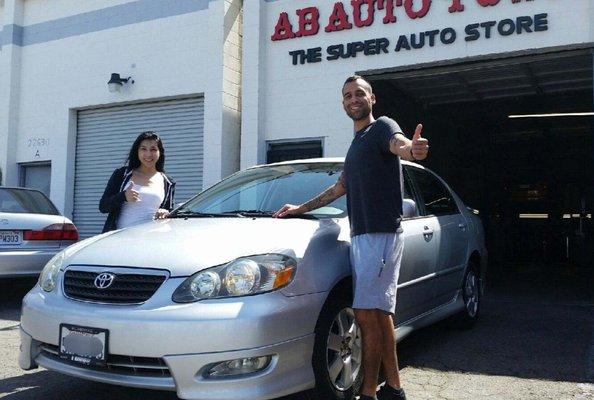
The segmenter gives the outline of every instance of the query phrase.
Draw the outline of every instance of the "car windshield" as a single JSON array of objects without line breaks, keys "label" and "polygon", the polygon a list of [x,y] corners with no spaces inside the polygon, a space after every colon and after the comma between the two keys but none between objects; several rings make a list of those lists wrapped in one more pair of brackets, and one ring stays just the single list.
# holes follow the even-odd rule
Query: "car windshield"
[{"label": "car windshield", "polygon": [[[335,183],[338,179],[342,171],[342,164],[336,163],[302,163],[298,164],[264,166],[242,171],[233,175],[191,199],[176,211],[173,215],[204,214],[234,214],[259,216],[269,216],[287,203],[300,204],[314,197]],[[344,217],[346,213],[346,200],[344,195],[330,204],[308,213],[303,217]]]},{"label": "car windshield", "polygon": [[45,195],[38,191],[12,188],[0,188],[0,212],[13,213],[30,213],[52,215],[59,215],[59,212],[51,202]]}]

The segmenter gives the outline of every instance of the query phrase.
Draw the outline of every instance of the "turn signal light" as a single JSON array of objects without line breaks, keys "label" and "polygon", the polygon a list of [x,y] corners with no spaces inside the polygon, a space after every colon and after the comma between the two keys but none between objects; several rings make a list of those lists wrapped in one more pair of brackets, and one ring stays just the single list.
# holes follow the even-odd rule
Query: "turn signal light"
[{"label": "turn signal light", "polygon": [[79,235],[77,229],[74,224],[69,223],[63,224],[58,223],[47,226],[41,230],[25,230],[23,233],[23,239],[28,241],[51,240],[70,240],[75,241],[79,239]]},{"label": "turn signal light", "polygon": [[277,288],[282,287],[286,285],[292,280],[294,272],[295,272],[295,267],[293,266],[288,266],[287,268],[277,273],[274,283],[273,288]]}]

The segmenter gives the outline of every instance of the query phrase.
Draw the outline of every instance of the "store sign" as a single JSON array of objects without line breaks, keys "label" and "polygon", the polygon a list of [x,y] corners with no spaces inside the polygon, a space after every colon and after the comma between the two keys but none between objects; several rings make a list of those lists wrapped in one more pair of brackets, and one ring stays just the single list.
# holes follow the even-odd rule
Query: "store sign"
[{"label": "store sign", "polygon": [[[386,37],[348,43],[330,45],[324,49],[320,47],[296,50],[289,52],[293,65],[322,62],[355,57],[359,55],[367,56],[379,54],[432,47],[438,44],[448,45],[462,39],[468,42],[500,36],[521,35],[548,30],[547,14],[543,13],[531,16],[523,16],[495,21],[483,21],[466,25],[462,33],[451,27],[420,32],[400,36],[391,40]],[[411,19],[424,18],[433,4],[432,0],[351,0],[349,13],[342,2],[335,2],[324,31],[328,33],[370,26],[376,22],[376,14],[380,15],[383,24],[392,24],[398,22],[395,7],[403,7],[406,15]],[[270,40],[279,41],[317,35],[321,27],[319,10],[316,6],[296,10],[298,26],[295,30],[286,11],[280,14]],[[464,12],[463,0],[449,0],[448,12],[453,13]],[[502,0],[473,0],[483,7],[496,6]],[[521,0],[508,0],[515,4]]]}]

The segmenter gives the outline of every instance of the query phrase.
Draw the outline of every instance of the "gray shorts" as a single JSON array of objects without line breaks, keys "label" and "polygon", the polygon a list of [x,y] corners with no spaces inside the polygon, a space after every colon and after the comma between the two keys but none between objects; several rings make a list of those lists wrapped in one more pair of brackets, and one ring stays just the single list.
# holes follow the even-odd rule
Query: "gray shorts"
[{"label": "gray shorts", "polygon": [[404,237],[402,233],[371,233],[354,236],[351,240],[350,256],[353,279],[354,294],[353,309],[379,309],[394,314],[396,302],[397,285],[404,244]]}]

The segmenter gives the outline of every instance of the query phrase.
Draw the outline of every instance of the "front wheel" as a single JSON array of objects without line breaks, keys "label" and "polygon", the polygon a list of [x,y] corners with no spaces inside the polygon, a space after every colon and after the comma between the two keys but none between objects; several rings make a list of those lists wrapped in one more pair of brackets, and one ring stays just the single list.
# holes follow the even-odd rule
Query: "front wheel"
[{"label": "front wheel", "polygon": [[361,337],[360,329],[355,320],[354,312],[351,306],[351,297],[343,293],[339,293],[327,301],[323,308],[317,323],[315,333],[315,342],[312,362],[316,381],[316,387],[314,393],[314,398],[328,400],[353,400],[359,391],[362,380],[362,360]]}]

